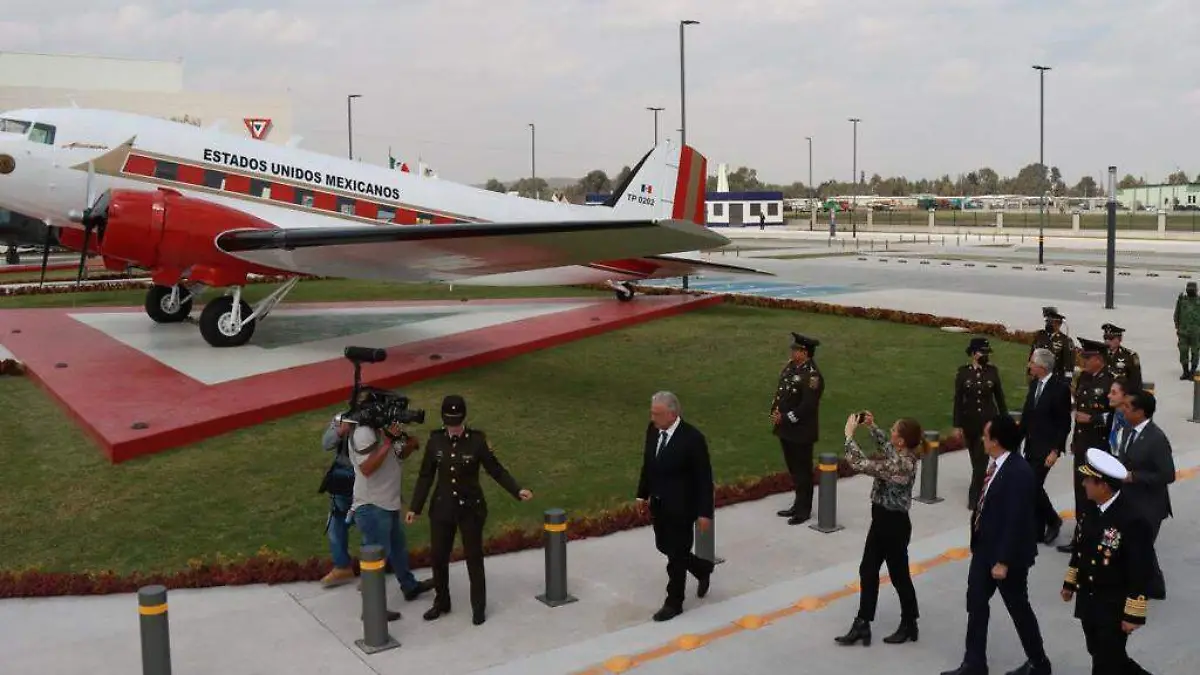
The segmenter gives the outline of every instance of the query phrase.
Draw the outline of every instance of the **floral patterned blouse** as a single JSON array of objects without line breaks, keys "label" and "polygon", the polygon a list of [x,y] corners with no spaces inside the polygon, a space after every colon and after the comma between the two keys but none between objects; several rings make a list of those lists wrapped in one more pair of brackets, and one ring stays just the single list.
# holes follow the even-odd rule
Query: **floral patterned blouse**
[{"label": "floral patterned blouse", "polygon": [[873,503],[891,511],[908,511],[911,505],[912,494],[917,468],[917,458],[908,452],[902,453],[896,450],[883,430],[873,425],[868,427],[871,437],[883,452],[883,457],[866,457],[856,441],[851,437],[846,439],[844,448],[846,461],[851,468],[874,477],[871,498]]}]

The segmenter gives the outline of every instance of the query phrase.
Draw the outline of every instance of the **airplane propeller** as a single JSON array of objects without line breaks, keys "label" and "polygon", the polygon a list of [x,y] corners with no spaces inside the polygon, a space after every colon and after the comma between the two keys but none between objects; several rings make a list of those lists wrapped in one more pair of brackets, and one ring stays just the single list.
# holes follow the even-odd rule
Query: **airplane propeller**
[{"label": "airplane propeller", "polygon": [[77,287],[80,285],[84,271],[89,243],[93,230],[95,230],[98,243],[102,243],[108,219],[108,208],[111,197],[111,191],[105,191],[92,206],[86,209],[80,221],[84,228],[84,235],[76,283]]}]

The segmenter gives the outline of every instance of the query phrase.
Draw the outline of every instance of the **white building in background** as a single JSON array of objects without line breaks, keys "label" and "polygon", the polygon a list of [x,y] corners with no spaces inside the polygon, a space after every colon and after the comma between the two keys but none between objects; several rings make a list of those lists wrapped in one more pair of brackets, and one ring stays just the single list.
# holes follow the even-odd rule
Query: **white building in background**
[{"label": "white building in background", "polygon": [[0,51],[0,111],[36,107],[73,107],[109,109],[170,119],[199,126],[210,126],[219,122],[224,131],[281,144],[287,142],[292,133],[291,101],[284,95],[237,94],[187,90],[184,86],[184,67],[181,61],[140,60],[94,56],[37,54]]}]

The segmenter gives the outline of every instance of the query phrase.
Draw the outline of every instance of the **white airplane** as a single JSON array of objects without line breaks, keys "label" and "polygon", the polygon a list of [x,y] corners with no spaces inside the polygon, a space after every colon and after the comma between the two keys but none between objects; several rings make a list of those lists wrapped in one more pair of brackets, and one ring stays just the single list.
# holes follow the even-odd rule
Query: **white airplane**
[{"label": "white airplane", "polygon": [[[157,323],[181,322],[189,316],[193,301],[209,288],[225,288],[224,296],[207,301],[197,324],[207,343],[219,347],[245,345],[256,327],[304,275],[413,282],[449,282],[467,285],[565,285],[607,282],[624,302],[633,298],[632,280],[678,277],[713,270],[767,274],[753,269],[708,262],[681,254],[722,246],[729,240],[705,227],[706,158],[691,148],[662,143],[647,153],[605,206],[583,206],[527,199],[405,173],[156,118],[112,111],[71,108],[18,110],[0,113],[0,206],[43,220],[57,231],[60,244],[80,251],[80,279],[87,254],[99,254],[108,270],[149,270],[153,283],[145,302],[146,313]],[[240,296],[250,274],[295,275],[252,308]]]}]

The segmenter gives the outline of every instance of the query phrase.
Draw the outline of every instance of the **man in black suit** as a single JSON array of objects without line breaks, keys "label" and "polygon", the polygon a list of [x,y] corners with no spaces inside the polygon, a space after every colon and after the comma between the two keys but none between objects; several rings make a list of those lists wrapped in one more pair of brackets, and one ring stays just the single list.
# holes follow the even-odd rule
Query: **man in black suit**
[{"label": "man in black suit", "polygon": [[702,598],[708,593],[714,563],[692,554],[694,523],[703,533],[711,529],[714,512],[714,479],[705,437],[697,428],[682,419],[679,399],[670,392],[658,392],[652,398],[650,414],[651,421],[647,428],[643,460],[637,492],[638,506],[650,509],[657,549],[667,557],[668,581],[664,605],[653,617],[655,621],[669,620],[682,613],[687,573],[693,574],[698,580],[697,596]]},{"label": "man in black suit", "polygon": [[1051,671],[1037,619],[1028,600],[1028,575],[1037,555],[1036,533],[1040,529],[1035,517],[1034,502],[1037,486],[1034,472],[1028,464],[1012,454],[1019,446],[1022,434],[1016,422],[1006,415],[996,415],[984,428],[984,446],[990,460],[979,500],[972,513],[970,544],[972,555],[968,574],[967,597],[968,618],[964,659],[959,667],[941,675],[986,675],[988,671],[986,652],[991,598],[998,589],[1015,627],[1028,661],[1007,675],[1049,675]]},{"label": "man in black suit", "polygon": [[[1152,421],[1156,408],[1155,396],[1145,391],[1137,391],[1128,396],[1123,406],[1123,412],[1128,426],[1119,433],[1115,454],[1129,472],[1124,478],[1124,493],[1133,501],[1138,503],[1150,522],[1152,539],[1156,542],[1162,522],[1173,515],[1167,486],[1175,481],[1176,475],[1171,444],[1162,429]],[[1152,579],[1146,594],[1152,599],[1165,599],[1165,579],[1155,554]]]},{"label": "man in black suit", "polygon": [[1044,486],[1046,478],[1054,464],[1064,452],[1072,426],[1072,399],[1069,381],[1055,373],[1055,356],[1050,350],[1038,348],[1032,352],[1028,366],[1033,378],[1029,386],[1020,424],[1021,436],[1024,441],[1024,456],[1033,469],[1038,488],[1036,496],[1036,516],[1039,527],[1033,536],[1047,544],[1053,544],[1061,529],[1062,519],[1055,510]]}]

